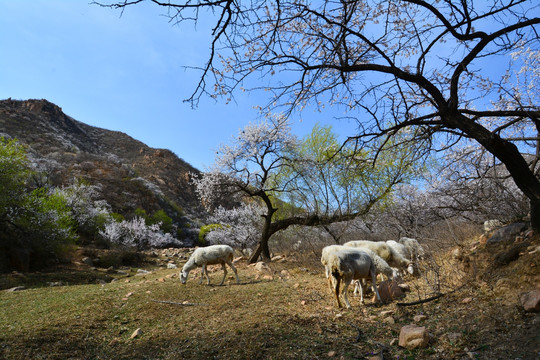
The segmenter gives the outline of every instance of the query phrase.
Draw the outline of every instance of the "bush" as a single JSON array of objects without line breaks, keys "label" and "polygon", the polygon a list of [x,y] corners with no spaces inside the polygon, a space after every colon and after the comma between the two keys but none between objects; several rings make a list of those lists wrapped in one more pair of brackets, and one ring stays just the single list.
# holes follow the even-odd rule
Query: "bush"
[{"label": "bush", "polygon": [[62,258],[77,238],[74,228],[75,224],[65,198],[58,194],[50,193],[44,188],[30,189],[33,172],[30,167],[24,147],[15,140],[7,140],[0,138],[0,250],[6,254],[1,260],[0,269],[5,270],[12,268],[23,270],[39,267]]},{"label": "bush", "polygon": [[161,232],[158,224],[147,226],[145,220],[139,216],[129,221],[117,222],[113,221],[106,224],[105,228],[99,232],[100,236],[113,245],[126,248],[134,248],[141,250],[155,247],[180,246],[180,242],[170,234]]}]

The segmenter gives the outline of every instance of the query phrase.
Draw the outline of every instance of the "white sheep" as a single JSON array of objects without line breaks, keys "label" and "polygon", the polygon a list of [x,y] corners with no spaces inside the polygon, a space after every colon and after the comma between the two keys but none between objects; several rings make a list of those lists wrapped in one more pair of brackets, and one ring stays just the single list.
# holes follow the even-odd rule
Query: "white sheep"
[{"label": "white sheep", "polygon": [[[359,249],[347,248],[332,252],[330,252],[327,257],[331,275],[335,280],[335,293],[338,307],[342,307],[340,300],[340,284],[343,280],[344,285],[341,294],[345,302],[347,308],[351,308],[347,295],[347,290],[350,283],[355,280],[367,279],[371,277],[373,289],[378,300],[381,301],[376,284],[376,273],[375,266],[370,256],[365,252]],[[361,287],[361,302],[364,303],[363,292]]]},{"label": "white sheep", "polygon": [[[376,273],[384,275],[390,280],[392,280],[398,276],[398,270],[389,266],[387,262],[373,251],[367,248],[362,248],[362,251],[366,252],[372,259],[376,269]],[[351,247],[342,245],[330,245],[322,248],[321,258],[321,262],[325,268],[325,275],[328,280],[330,289],[333,290],[334,284],[331,283],[332,279],[330,276],[330,269],[328,265],[328,255],[333,252],[344,249],[351,248],[355,247]],[[364,290],[359,288],[362,286],[359,281],[355,281],[355,288],[353,293],[356,294],[361,290]]]},{"label": "white sheep", "polygon": [[411,275],[414,271],[413,265],[410,260],[402,256],[397,252],[390,247],[386,242],[379,242],[364,240],[357,240],[353,241],[349,241],[343,245],[352,247],[361,248],[366,248],[371,250],[374,252],[387,262],[390,266],[399,268],[400,269],[406,269]]},{"label": "white sheep", "polygon": [[[399,272],[396,268],[392,268],[386,261],[371,250],[366,248],[362,248],[362,251],[366,252],[371,258],[374,264],[377,274],[380,274],[386,276],[388,280],[393,280],[399,278]],[[358,279],[355,283],[355,288],[353,292],[355,294],[357,294],[359,290],[363,292],[362,284]]]},{"label": "white sheep", "polygon": [[413,238],[403,237],[399,239],[399,243],[403,245],[408,249],[409,253],[409,258],[412,260],[416,260],[424,258],[425,252],[423,248],[419,243],[418,240],[417,240]]},{"label": "white sheep", "polygon": [[183,285],[186,283],[190,271],[201,265],[202,269],[201,276],[199,284],[202,283],[203,276],[206,276],[208,286],[210,283],[210,279],[207,272],[206,266],[209,265],[221,264],[224,272],[223,278],[220,284],[221,286],[223,284],[227,274],[227,272],[225,264],[229,265],[235,274],[237,283],[240,283],[237,271],[232,262],[234,250],[229,245],[210,245],[212,246],[197,248],[185,264],[180,274],[180,279]]}]

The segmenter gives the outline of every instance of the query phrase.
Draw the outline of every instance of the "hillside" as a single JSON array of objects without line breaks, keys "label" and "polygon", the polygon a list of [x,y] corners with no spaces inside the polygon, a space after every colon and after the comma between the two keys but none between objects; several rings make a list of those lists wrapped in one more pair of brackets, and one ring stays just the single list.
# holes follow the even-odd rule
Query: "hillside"
[{"label": "hillside", "polygon": [[30,158],[37,169],[48,173],[48,181],[57,186],[67,185],[80,178],[84,179],[91,184],[100,186],[102,196],[111,206],[113,211],[129,216],[138,208],[145,209],[148,214],[163,208],[179,227],[191,228],[204,213],[189,179],[190,174],[200,172],[168,150],[151,148],[123,133],[90,126],[78,121],[63,113],[60,107],[45,100],[35,100],[17,101],[9,99],[0,101],[0,136],[15,138],[29,147]]}]

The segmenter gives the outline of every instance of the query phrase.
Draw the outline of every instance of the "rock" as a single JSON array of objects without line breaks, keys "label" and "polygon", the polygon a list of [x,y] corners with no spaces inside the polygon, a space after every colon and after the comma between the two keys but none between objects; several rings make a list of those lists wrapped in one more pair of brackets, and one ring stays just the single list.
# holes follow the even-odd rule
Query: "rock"
[{"label": "rock", "polygon": [[94,266],[93,260],[89,257],[83,257],[81,260],[81,262],[89,266]]},{"label": "rock", "polygon": [[137,271],[137,275],[146,275],[151,273],[152,272],[142,269],[138,269]]},{"label": "rock", "polygon": [[14,287],[6,290],[6,292],[13,292],[25,290],[27,289],[23,286],[16,286],[18,287]]},{"label": "rock", "polygon": [[419,315],[415,315],[413,319],[414,321],[415,322],[419,322],[423,321],[427,319],[427,316],[423,314],[417,314]]},{"label": "rock", "polygon": [[513,261],[517,260],[519,257],[521,252],[527,249],[530,244],[529,242],[523,242],[515,245],[508,250],[497,254],[494,259],[494,264],[497,266],[503,266],[508,264]]},{"label": "rock", "polygon": [[394,314],[394,310],[388,310],[380,312],[380,316],[383,318],[387,317],[393,314]]},{"label": "rock", "polygon": [[389,324],[395,324],[395,321],[393,317],[391,316],[389,316],[385,318],[381,321],[384,323]]},{"label": "rock", "polygon": [[395,280],[391,281],[384,281],[379,284],[378,289],[379,294],[383,303],[387,303],[392,301],[392,300],[401,298],[405,296],[403,291]]},{"label": "rock", "polygon": [[466,297],[468,298],[464,298],[462,301],[462,304],[467,304],[471,302],[472,302],[473,298],[472,300],[472,297]]},{"label": "rock", "polygon": [[452,259],[460,261],[463,259],[463,252],[461,248],[459,247],[457,247],[453,249],[451,253]]},{"label": "rock", "polygon": [[167,265],[167,269],[177,269],[177,265],[174,263],[170,263],[170,261]]},{"label": "rock", "polygon": [[404,292],[410,292],[411,290],[409,285],[405,283],[402,283],[398,285],[400,289]]},{"label": "rock", "polygon": [[50,282],[46,283],[51,287],[55,287],[62,286],[66,285],[61,281],[56,281],[58,282]]},{"label": "rock", "polygon": [[257,262],[254,266],[257,271],[261,272],[266,271],[271,272],[271,270],[269,266],[265,263],[261,261],[259,262]]},{"label": "rock", "polygon": [[496,244],[502,242],[512,242],[515,238],[517,236],[523,231],[527,229],[527,223],[514,223],[509,225],[508,225],[497,230],[487,241],[487,245],[491,245]]},{"label": "rock", "polygon": [[130,339],[133,339],[141,335],[142,334],[142,330],[139,328],[135,330],[130,337]]},{"label": "rock", "polygon": [[245,257],[241,256],[233,259],[233,263],[237,263],[237,262],[245,260]]},{"label": "rock", "polygon": [[425,327],[419,327],[415,325],[407,325],[401,328],[399,338],[399,346],[409,349],[422,348],[426,347],[429,342],[429,336]]},{"label": "rock", "polygon": [[523,292],[520,296],[520,300],[521,304],[526,312],[540,312],[540,290],[535,290],[524,293]]}]

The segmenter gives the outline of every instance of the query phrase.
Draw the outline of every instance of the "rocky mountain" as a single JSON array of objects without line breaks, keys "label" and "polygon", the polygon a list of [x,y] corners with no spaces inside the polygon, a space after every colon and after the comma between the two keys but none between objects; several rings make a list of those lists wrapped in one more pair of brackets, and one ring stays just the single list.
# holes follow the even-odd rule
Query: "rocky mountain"
[{"label": "rocky mountain", "polygon": [[35,100],[17,101],[9,99],[0,101],[0,136],[17,139],[28,146],[29,157],[36,168],[49,175],[47,181],[56,186],[68,185],[81,178],[93,185],[100,185],[102,197],[112,206],[112,210],[129,217],[137,208],[144,209],[149,214],[163,208],[178,226],[188,229],[196,227],[197,219],[204,217],[204,211],[190,182],[190,174],[200,172],[168,150],[151,148],[123,133],[90,126],[78,121],[63,113],[60,107],[46,100]]}]

